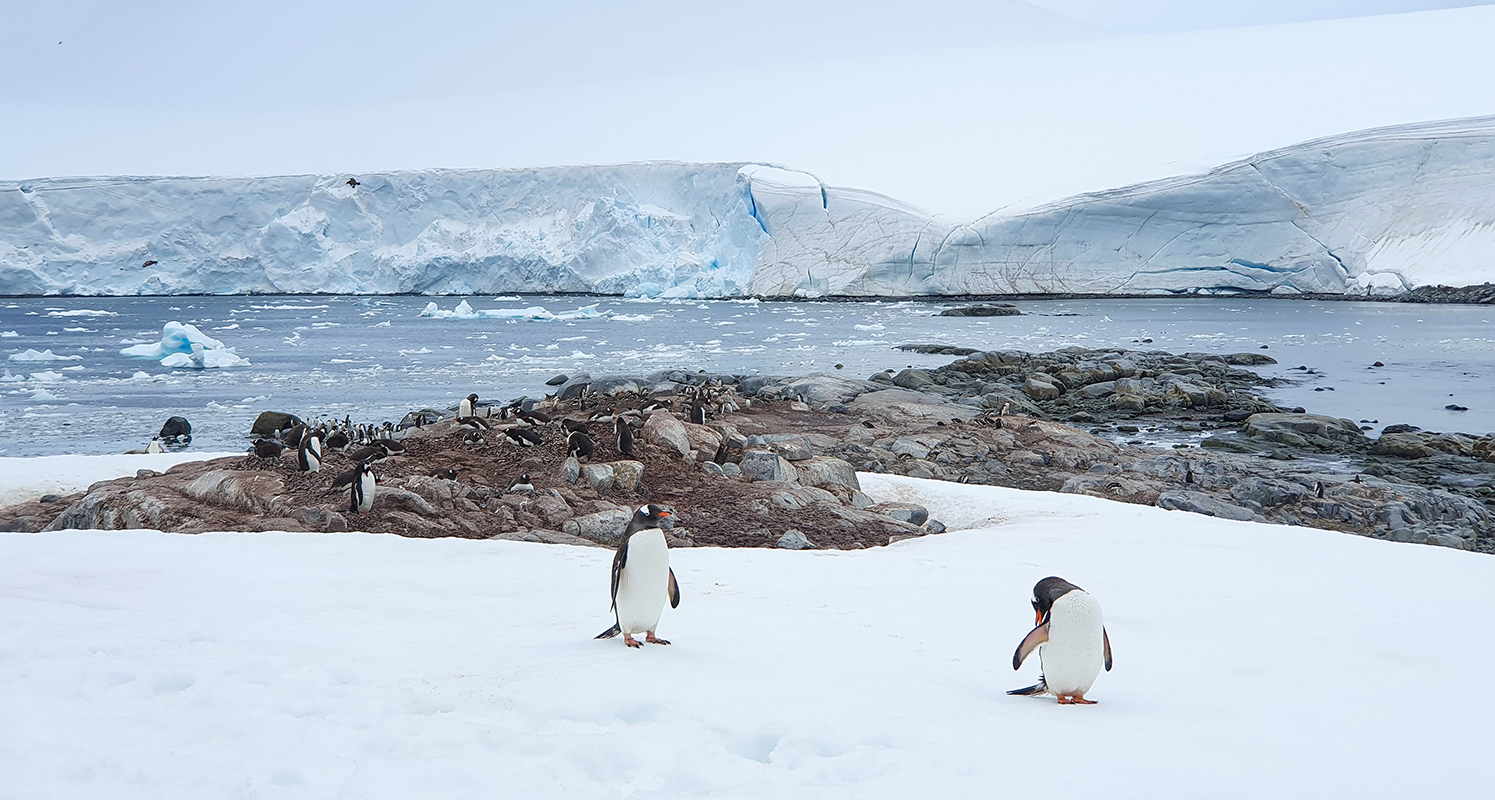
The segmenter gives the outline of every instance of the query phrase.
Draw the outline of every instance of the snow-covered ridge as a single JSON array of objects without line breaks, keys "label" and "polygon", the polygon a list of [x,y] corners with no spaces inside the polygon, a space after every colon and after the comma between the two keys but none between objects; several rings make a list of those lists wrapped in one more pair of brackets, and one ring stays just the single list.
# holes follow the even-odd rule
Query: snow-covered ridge
[{"label": "snow-covered ridge", "polygon": [[0,182],[0,294],[354,293],[479,293],[580,291],[651,296],[894,296],[928,294],[1262,292],[1393,293],[1424,284],[1468,285],[1495,277],[1495,116],[1382,128],[1329,137],[1255,155],[1212,171],[1078,196],[1030,211],[961,221],[933,215],[876,193],[826,185],[807,173],[757,164],[654,163],[516,170],[456,170],[262,178],[83,178]]}]

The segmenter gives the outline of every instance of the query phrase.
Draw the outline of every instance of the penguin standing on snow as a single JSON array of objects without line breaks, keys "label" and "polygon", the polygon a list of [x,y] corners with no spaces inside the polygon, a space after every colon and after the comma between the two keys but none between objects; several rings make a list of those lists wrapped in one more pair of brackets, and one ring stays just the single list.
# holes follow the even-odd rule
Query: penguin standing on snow
[{"label": "penguin standing on snow", "polygon": [[298,466],[301,471],[315,473],[319,472],[322,458],[321,437],[315,431],[302,436],[298,447],[297,456]]},{"label": "penguin standing on snow", "polygon": [[616,445],[619,452],[631,458],[633,455],[633,436],[631,430],[627,421],[621,417],[615,417]]},{"label": "penguin standing on snow", "polygon": [[1112,653],[1099,604],[1086,591],[1058,577],[1048,577],[1036,583],[1031,602],[1036,614],[1036,627],[1025,637],[1014,654],[1013,667],[1017,670],[1029,654],[1039,647],[1043,671],[1039,683],[1026,688],[1009,691],[1010,695],[1034,696],[1053,693],[1061,704],[1095,704],[1084,697],[1103,667],[1108,672],[1112,667]]},{"label": "penguin standing on snow", "polygon": [[152,438],[145,451],[147,454],[154,454],[163,453],[164,449],[159,436]]},{"label": "penguin standing on snow", "polygon": [[611,638],[622,632],[626,646],[637,648],[642,644],[632,636],[637,633],[646,633],[644,641],[652,644],[669,645],[669,641],[657,638],[655,632],[667,598],[672,608],[678,607],[680,595],[676,579],[669,565],[668,546],[659,522],[671,516],[671,512],[653,504],[638,507],[626,529],[614,558],[611,574],[612,609],[615,614],[615,625],[594,638],[600,639]]}]

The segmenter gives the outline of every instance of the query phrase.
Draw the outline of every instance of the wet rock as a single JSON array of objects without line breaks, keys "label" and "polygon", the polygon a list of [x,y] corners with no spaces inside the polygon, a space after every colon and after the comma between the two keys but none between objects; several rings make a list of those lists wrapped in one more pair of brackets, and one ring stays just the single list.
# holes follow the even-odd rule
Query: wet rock
[{"label": "wet rock", "polygon": [[908,389],[919,389],[935,382],[927,371],[916,369],[905,369],[897,374],[891,381],[897,386]]},{"label": "wet rock", "polygon": [[274,436],[281,431],[288,430],[296,425],[301,424],[302,420],[294,414],[274,411],[266,411],[259,414],[250,429],[250,435],[264,437]]},{"label": "wet rock", "polygon": [[555,394],[556,398],[562,400],[574,399],[590,389],[592,380],[589,374],[583,373],[570,378],[558,388]]},{"label": "wet rock", "polygon": [[179,416],[171,416],[163,425],[159,433],[159,437],[164,440],[169,440],[184,437],[190,437],[192,429],[190,422],[186,418]]},{"label": "wet rock", "polygon": [[546,381],[546,385],[551,386],[560,386],[566,383],[570,380],[569,377],[563,374],[558,374]]},{"label": "wet rock", "polygon": [[1158,499],[1156,505],[1164,509],[1184,511],[1239,521],[1251,521],[1256,515],[1251,509],[1227,503],[1204,493],[1192,491],[1169,491],[1161,494]]},{"label": "wet rock", "polygon": [[1228,354],[1223,357],[1225,363],[1240,366],[1254,366],[1274,364],[1278,363],[1275,359],[1265,355],[1257,353],[1244,352]]},{"label": "wet rock", "polygon": [[955,317],[978,317],[1011,316],[1021,315],[1020,311],[1014,306],[1006,304],[979,304],[981,305],[965,306],[947,309],[938,313],[936,316]]}]

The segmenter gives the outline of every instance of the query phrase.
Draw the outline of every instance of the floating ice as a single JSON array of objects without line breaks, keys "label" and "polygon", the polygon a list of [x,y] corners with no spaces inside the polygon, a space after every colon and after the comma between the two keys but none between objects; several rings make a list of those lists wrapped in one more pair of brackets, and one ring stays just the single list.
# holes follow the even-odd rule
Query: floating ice
[{"label": "floating ice", "polygon": [[7,331],[0,332],[0,338],[17,338],[21,335],[16,331],[11,330]]},{"label": "floating ice", "polygon": [[8,359],[14,362],[38,362],[69,361],[82,360],[81,356],[76,355],[64,356],[55,354],[49,349],[40,352],[34,349],[28,349],[22,352],[13,354]]},{"label": "floating ice", "polygon": [[522,309],[488,309],[476,310],[464,299],[451,311],[441,310],[434,301],[429,303],[418,316],[439,319],[489,319],[511,321],[551,321],[602,318],[603,314],[597,310],[596,304],[581,307],[575,310],[553,313],[541,306],[534,306]]},{"label": "floating ice", "polygon": [[163,366],[174,368],[192,368],[199,369],[250,366],[250,362],[236,354],[233,348],[227,347],[220,341],[207,336],[193,325],[173,321],[164,324],[160,342],[153,344],[140,344],[124,348],[120,351],[122,355],[139,358],[158,359]]},{"label": "floating ice", "polygon": [[85,317],[108,316],[116,316],[118,312],[113,312],[105,310],[76,309],[74,310],[49,310],[46,315],[50,317]]},{"label": "floating ice", "polygon": [[48,403],[59,402],[61,398],[45,389],[39,389],[30,396],[30,402],[41,403]]}]

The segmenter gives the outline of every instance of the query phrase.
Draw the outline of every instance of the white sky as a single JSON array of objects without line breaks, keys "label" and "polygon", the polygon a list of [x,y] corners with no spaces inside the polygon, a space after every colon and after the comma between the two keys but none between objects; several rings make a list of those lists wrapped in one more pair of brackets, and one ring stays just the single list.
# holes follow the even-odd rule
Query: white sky
[{"label": "white sky", "polygon": [[446,167],[509,167],[660,159],[768,161],[810,171],[828,182],[879,191],[933,210],[964,216],[1206,167],[1247,153],[1321,135],[1386,124],[1495,112],[1494,9],[1490,7],[1309,22],[1296,20],[1442,7],[1448,0],[1255,0],[1251,2],[1044,0],[1041,7],[1011,0],[895,2],[884,0],[759,0],[749,5],[674,1],[540,3],[268,2],[241,4],[164,0],[141,3],[0,0],[0,178],[93,174],[262,174]]}]

